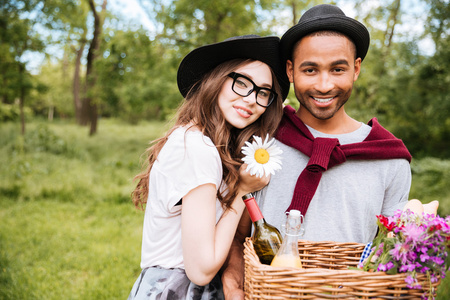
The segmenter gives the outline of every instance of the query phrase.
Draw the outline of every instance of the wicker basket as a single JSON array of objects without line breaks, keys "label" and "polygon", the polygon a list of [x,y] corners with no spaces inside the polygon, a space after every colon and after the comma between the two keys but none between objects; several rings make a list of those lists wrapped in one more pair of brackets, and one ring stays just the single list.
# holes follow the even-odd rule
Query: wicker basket
[{"label": "wicker basket", "polygon": [[[418,279],[424,289],[412,289],[406,288],[405,278],[406,274],[389,275],[384,272],[366,272],[358,270],[349,270],[348,267],[356,267],[364,248],[364,244],[327,242],[312,242],[300,239],[298,245],[303,269],[299,269],[284,267],[273,267],[261,264],[254,250],[251,239],[247,238],[244,251],[245,263],[245,299],[420,299],[424,292],[430,293],[430,286],[424,281],[428,278],[424,275],[419,273]],[[434,295],[440,281],[433,284]]]}]

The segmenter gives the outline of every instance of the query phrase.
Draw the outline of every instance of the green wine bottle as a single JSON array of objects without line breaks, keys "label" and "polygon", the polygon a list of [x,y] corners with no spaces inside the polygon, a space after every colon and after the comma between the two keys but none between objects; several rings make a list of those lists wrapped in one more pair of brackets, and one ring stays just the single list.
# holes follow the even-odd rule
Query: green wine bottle
[{"label": "green wine bottle", "polygon": [[254,229],[252,237],[252,240],[255,251],[259,258],[261,263],[265,264],[270,265],[280,246],[282,242],[282,238],[280,233],[277,228],[271,225],[266,222],[257,203],[255,199],[251,193],[250,193],[243,196],[242,198],[245,204],[254,225]]}]

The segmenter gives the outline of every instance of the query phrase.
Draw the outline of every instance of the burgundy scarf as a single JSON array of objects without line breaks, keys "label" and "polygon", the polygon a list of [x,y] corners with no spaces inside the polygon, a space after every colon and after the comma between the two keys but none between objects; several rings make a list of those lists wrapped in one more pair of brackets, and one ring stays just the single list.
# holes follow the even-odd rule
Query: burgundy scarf
[{"label": "burgundy scarf", "polygon": [[303,122],[296,116],[295,111],[291,106],[284,107],[284,115],[276,134],[276,138],[283,143],[302,152],[310,158],[307,165],[298,178],[291,203],[287,211],[294,209],[300,210],[303,215],[305,215],[318,186],[323,172],[336,165],[343,163],[348,159],[364,160],[379,159],[390,159],[403,158],[411,162],[411,156],[403,142],[388,131],[379,124],[375,117],[367,124],[373,128],[365,140],[359,143],[340,145],[338,139],[334,138],[314,138]]}]

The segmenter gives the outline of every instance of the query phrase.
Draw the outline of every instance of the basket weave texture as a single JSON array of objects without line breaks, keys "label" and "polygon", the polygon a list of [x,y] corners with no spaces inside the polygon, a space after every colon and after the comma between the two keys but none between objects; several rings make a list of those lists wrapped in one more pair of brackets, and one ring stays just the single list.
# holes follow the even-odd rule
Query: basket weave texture
[{"label": "basket weave texture", "polygon": [[[424,292],[429,292],[431,286],[426,282],[427,276],[420,273],[417,278],[423,289],[412,289],[406,288],[405,279],[407,275],[403,273],[392,275],[381,272],[369,272],[348,269],[348,267],[356,267],[365,245],[357,243],[313,242],[299,239],[298,246],[303,269],[284,267],[277,267],[261,264],[253,246],[251,238],[247,238],[244,245],[245,271],[245,299],[420,299]],[[440,281],[433,284],[434,295]]]}]

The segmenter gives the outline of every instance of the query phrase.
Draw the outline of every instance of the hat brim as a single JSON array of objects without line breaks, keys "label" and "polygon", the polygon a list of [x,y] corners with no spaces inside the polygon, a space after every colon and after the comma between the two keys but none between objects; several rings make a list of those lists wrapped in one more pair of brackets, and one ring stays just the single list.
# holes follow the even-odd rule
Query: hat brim
[{"label": "hat brim", "polygon": [[290,28],[281,38],[281,51],[284,61],[292,58],[292,53],[295,43],[305,36],[311,33],[324,30],[338,31],[349,37],[355,44],[357,51],[357,57],[361,57],[363,61],[369,49],[370,39],[370,35],[366,27],[361,23],[349,17],[340,15],[325,15],[323,16],[317,16],[299,23]]},{"label": "hat brim", "polygon": [[231,39],[221,42],[200,47],[190,52],[182,61],[178,69],[177,80],[179,90],[184,98],[191,88],[209,71],[213,69],[220,64],[229,60],[238,58],[258,60],[263,62],[270,66],[275,74],[282,90],[282,96],[284,100],[289,92],[290,84],[285,71],[285,65],[282,64],[279,49],[279,44],[280,38],[272,36],[270,37],[259,37]]}]

